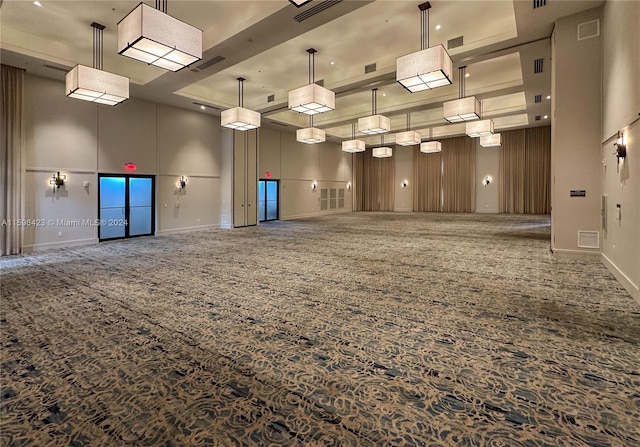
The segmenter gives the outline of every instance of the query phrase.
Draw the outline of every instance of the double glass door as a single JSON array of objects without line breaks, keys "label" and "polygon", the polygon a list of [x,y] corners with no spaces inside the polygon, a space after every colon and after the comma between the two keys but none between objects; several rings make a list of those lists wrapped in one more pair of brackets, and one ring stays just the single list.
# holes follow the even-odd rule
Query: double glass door
[{"label": "double glass door", "polygon": [[154,234],[154,178],[150,176],[126,175],[117,175],[99,174],[99,181],[99,240],[105,240],[150,235]]},{"label": "double glass door", "polygon": [[278,201],[278,180],[260,180],[258,186],[258,206],[259,204],[258,215],[259,221],[264,222],[262,221],[276,220],[279,218]]}]

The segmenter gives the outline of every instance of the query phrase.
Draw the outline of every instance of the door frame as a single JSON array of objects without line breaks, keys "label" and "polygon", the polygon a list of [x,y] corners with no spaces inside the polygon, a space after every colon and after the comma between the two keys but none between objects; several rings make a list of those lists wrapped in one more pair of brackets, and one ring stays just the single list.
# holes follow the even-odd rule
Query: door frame
[{"label": "door frame", "polygon": [[[278,220],[280,220],[280,179],[272,179],[260,178],[257,182],[264,181],[265,183],[265,195],[264,199],[265,205],[265,220],[260,220],[260,216],[258,216],[258,222],[268,222]],[[276,195],[277,217],[274,219],[268,219],[267,216],[268,213],[267,208],[267,187],[266,182],[276,182]],[[258,210],[259,208],[259,204],[262,198],[258,197]],[[259,191],[259,184],[258,186],[258,193]]]},{"label": "door frame", "polygon": [[[97,189],[98,201],[98,219],[101,220],[101,209],[100,180],[104,177],[116,177],[125,179],[125,203],[124,207],[125,211],[125,219],[127,223],[125,226],[125,235],[121,237],[108,238],[106,239],[100,238],[100,227],[98,227],[98,238],[99,242],[134,238],[138,237],[151,236],[155,235],[156,206],[155,189],[155,175],[135,174],[126,174],[118,173],[116,174],[100,173],[98,175],[98,185]],[[129,191],[129,178],[147,178],[151,180],[151,232],[138,235],[129,235],[130,206]]]}]

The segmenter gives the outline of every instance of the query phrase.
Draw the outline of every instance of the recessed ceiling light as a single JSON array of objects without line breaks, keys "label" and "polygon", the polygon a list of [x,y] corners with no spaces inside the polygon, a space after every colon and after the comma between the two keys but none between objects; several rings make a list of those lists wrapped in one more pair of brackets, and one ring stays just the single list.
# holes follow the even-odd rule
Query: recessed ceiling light
[{"label": "recessed ceiling light", "polygon": [[471,75],[468,73],[466,73],[465,76],[467,78]]},{"label": "recessed ceiling light", "polygon": [[207,109],[206,108],[206,106],[202,105],[199,107],[203,110]]},{"label": "recessed ceiling light", "polygon": [[545,98],[548,100],[552,99],[551,98],[551,96],[549,95]]},{"label": "recessed ceiling light", "polygon": [[385,95],[386,97],[386,93],[382,93],[383,98]]},{"label": "recessed ceiling light", "polygon": [[440,30],[441,29],[441,25],[439,24],[435,26],[436,31],[437,30]]},{"label": "recessed ceiling light", "polygon": [[333,61],[330,62],[331,65],[335,65],[335,62]]},{"label": "recessed ceiling light", "polygon": [[544,119],[548,119],[548,115],[544,115]]},{"label": "recessed ceiling light", "polygon": [[42,7],[42,4],[38,1],[37,0],[33,2],[34,5],[40,7]]}]

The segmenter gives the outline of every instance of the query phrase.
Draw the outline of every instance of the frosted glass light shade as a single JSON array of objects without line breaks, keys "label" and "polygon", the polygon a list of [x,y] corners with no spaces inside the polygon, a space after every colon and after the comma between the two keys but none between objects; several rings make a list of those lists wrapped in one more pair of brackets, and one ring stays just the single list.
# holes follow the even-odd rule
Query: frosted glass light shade
[{"label": "frosted glass light shade", "polygon": [[469,122],[466,125],[466,134],[470,137],[480,137],[494,134],[494,122],[490,119],[485,120]]},{"label": "frosted glass light shade", "polygon": [[129,79],[125,77],[83,65],[78,65],[66,74],[65,81],[65,90],[66,96],[78,99],[109,105],[115,105],[129,98]]},{"label": "frosted glass light shade", "polygon": [[377,147],[372,150],[372,156],[376,158],[384,158],[391,157],[392,155],[392,148],[390,147]]},{"label": "frosted glass light shade", "polygon": [[398,133],[395,137],[395,141],[397,145],[406,146],[415,145],[420,144],[421,140],[421,133],[414,131],[407,131]]},{"label": "frosted glass light shade", "polygon": [[362,140],[348,140],[342,142],[342,151],[352,153],[365,151],[366,147],[365,142]]},{"label": "frosted glass light shade", "polygon": [[453,63],[446,50],[442,45],[438,45],[410,54],[396,58],[396,80],[408,90],[412,93],[452,84],[452,75]]},{"label": "frosted glass light shade", "polygon": [[359,132],[369,135],[382,134],[390,131],[391,127],[389,118],[382,115],[373,115],[365,117],[358,119],[358,128]]},{"label": "frosted glass light shade", "polygon": [[483,147],[492,147],[501,146],[501,135],[500,133],[496,133],[494,134],[480,137],[480,145]]},{"label": "frosted glass light shade", "polygon": [[240,107],[237,107],[228,109],[221,112],[221,126],[224,127],[242,131],[251,130],[260,127],[260,122],[261,116],[259,112]]},{"label": "frosted glass light shade", "polygon": [[125,56],[172,71],[177,71],[197,61],[202,59],[202,31],[142,2],[118,23],[118,53]]},{"label": "frosted glass light shade", "polygon": [[297,141],[302,143],[311,144],[323,142],[327,139],[326,138],[325,131],[321,129],[313,127],[296,130]]},{"label": "frosted glass light shade", "polygon": [[475,96],[471,96],[451,101],[445,102],[443,106],[444,119],[451,123],[457,123],[459,122],[476,120],[480,119],[481,111],[480,101]]},{"label": "frosted glass light shade", "polygon": [[430,141],[422,143],[421,142],[420,148],[420,152],[425,153],[432,153],[441,152],[442,148],[441,143],[440,141]]},{"label": "frosted glass light shade", "polygon": [[288,96],[288,109],[309,115],[314,115],[320,113],[327,112],[335,109],[335,94],[334,92],[316,84],[310,84],[303,87],[289,91]]}]

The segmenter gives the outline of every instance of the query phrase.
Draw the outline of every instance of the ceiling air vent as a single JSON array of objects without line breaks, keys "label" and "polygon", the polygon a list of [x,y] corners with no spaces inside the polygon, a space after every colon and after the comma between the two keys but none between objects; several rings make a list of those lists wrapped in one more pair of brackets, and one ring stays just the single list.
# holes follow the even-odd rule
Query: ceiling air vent
[{"label": "ceiling air vent", "polygon": [[534,60],[534,73],[542,73],[543,71],[543,63],[544,59],[543,58],[539,58]]},{"label": "ceiling air vent", "polygon": [[267,96],[267,102],[274,102],[275,98],[275,95],[274,94]]},{"label": "ceiling air vent", "polygon": [[365,68],[365,74],[375,72],[377,69],[377,64],[375,63],[371,63],[373,64],[366,65]]},{"label": "ceiling air vent", "polygon": [[463,36],[459,36],[459,37],[454,38],[447,41],[447,49],[452,49],[458,47],[463,46]]},{"label": "ceiling air vent", "polygon": [[317,81],[314,83],[320,86],[324,87],[324,79],[322,79]]},{"label": "ceiling air vent", "polygon": [[71,69],[66,67],[61,67],[45,64],[44,67],[55,70],[65,72],[67,72]]},{"label": "ceiling air vent", "polygon": [[599,36],[600,35],[599,24],[599,18],[591,21],[580,23],[577,28],[577,40],[579,41]]},{"label": "ceiling air vent", "polygon": [[541,116],[540,115],[536,115],[535,117],[535,121],[539,121],[541,120]]},{"label": "ceiling air vent", "polygon": [[297,22],[301,22],[308,19],[313,16],[341,2],[343,0],[325,0],[320,2],[319,2],[314,6],[300,13],[293,17]]},{"label": "ceiling air vent", "polygon": [[548,5],[547,4],[547,0],[533,0],[533,9],[534,9]]},{"label": "ceiling air vent", "polygon": [[542,101],[542,95],[535,95],[534,100],[535,103],[541,103]]},{"label": "ceiling air vent", "polygon": [[226,58],[219,55],[209,60],[204,62],[197,66],[198,69],[203,70],[211,66],[224,60]]}]

